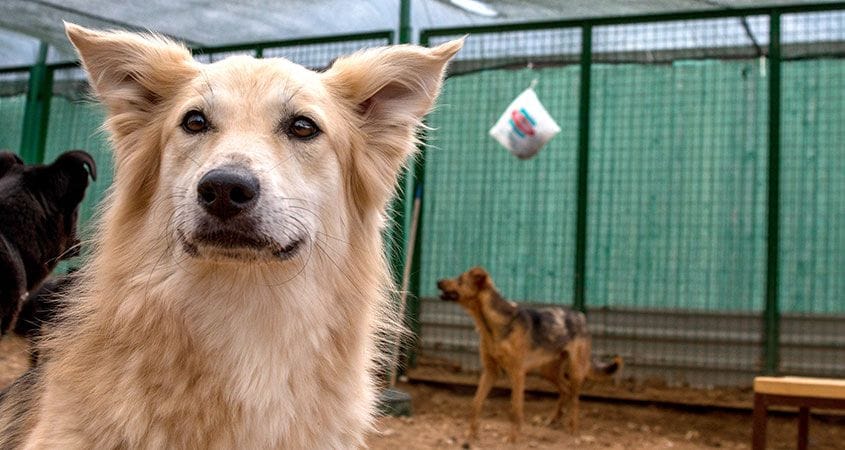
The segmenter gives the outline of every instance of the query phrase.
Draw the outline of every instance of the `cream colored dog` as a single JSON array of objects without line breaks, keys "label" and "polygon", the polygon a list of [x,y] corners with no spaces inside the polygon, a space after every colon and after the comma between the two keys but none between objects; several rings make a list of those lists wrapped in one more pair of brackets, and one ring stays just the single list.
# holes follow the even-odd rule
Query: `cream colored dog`
[{"label": "cream colored dog", "polygon": [[447,62],[463,45],[457,40],[430,50],[409,45],[364,51],[341,59],[321,74],[281,59],[230,58],[210,65],[197,64],[184,47],[158,37],[120,32],[98,32],[67,24],[67,34],[78,51],[97,97],[107,108],[106,125],[115,150],[116,175],[92,255],[64,323],[44,344],[44,363],[17,382],[4,396],[0,417],[0,448],[73,448],[350,448],[362,445],[374,415],[374,360],[379,354],[378,333],[395,322],[389,312],[391,284],[382,244],[386,204],[392,195],[399,170],[415,150],[415,132],[437,96]]}]

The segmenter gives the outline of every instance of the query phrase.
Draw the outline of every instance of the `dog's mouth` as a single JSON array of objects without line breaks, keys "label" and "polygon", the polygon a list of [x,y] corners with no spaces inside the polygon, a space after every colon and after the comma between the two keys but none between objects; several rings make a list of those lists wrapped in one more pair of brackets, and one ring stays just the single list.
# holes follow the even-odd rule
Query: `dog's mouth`
[{"label": "dog's mouth", "polygon": [[306,240],[304,237],[296,237],[283,244],[261,234],[230,229],[222,229],[206,230],[200,229],[189,236],[181,230],[177,230],[177,236],[185,252],[192,257],[220,257],[239,260],[275,259],[283,261],[291,259],[296,256],[304,245]]},{"label": "dog's mouth", "polygon": [[440,297],[442,300],[449,301],[457,301],[459,297],[458,293],[455,291],[449,291],[445,290],[441,293]]}]

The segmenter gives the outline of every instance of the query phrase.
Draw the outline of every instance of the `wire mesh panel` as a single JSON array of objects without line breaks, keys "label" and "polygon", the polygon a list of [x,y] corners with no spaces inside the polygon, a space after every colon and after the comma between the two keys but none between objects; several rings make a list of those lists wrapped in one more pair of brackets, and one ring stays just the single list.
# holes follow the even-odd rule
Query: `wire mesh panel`
[{"label": "wire mesh panel", "polygon": [[625,355],[633,373],[642,377],[655,376],[673,383],[730,384],[756,371],[759,354],[759,315],[765,298],[767,158],[767,65],[759,59],[768,40],[767,18],[743,18],[595,27],[592,84],[586,302],[589,308],[608,308],[591,318],[598,351]]},{"label": "wire mesh panel", "polygon": [[[473,266],[480,265],[488,269],[498,287],[507,298],[522,301],[568,305],[572,295],[577,147],[577,106],[579,91],[579,67],[576,63],[580,46],[580,29],[526,31],[495,34],[472,34],[454,62],[435,111],[426,122],[434,129],[428,134],[425,171],[420,279],[422,297],[437,297],[436,279],[455,276]],[[487,133],[513,99],[534,81],[538,97],[563,130],[531,160],[518,160]],[[422,306],[423,344],[429,355],[446,352],[445,356],[459,360],[464,368],[477,368],[476,338],[467,315],[453,304],[440,304],[435,299]],[[445,36],[432,40],[432,45],[460,36]]]},{"label": "wire mesh panel", "polygon": [[845,333],[841,324],[845,317],[845,169],[845,42],[845,10],[834,13],[789,14],[782,17],[782,52],[785,59],[782,64],[781,195],[779,301],[784,317],[781,336],[781,369],[787,373],[808,373],[833,376],[845,376]]},{"label": "wire mesh panel", "polygon": [[4,149],[19,153],[22,136],[29,77],[29,70],[0,73],[0,149]]},{"label": "wire mesh panel", "polygon": [[194,59],[203,63],[210,63],[217,62],[232,56],[257,56],[257,50],[253,49],[245,49],[247,50],[225,51],[216,52],[214,51],[200,51],[194,54]]},{"label": "wire mesh panel", "polygon": [[[80,68],[56,69],[53,75],[53,84],[44,160],[48,164],[65,151],[76,149],[84,150],[92,155],[97,165],[97,180],[90,184],[80,208],[79,221],[80,238],[91,238],[93,231],[93,220],[112,180],[113,170],[112,156],[105,132],[100,128],[104,120],[104,112],[101,106],[90,98],[88,84],[84,73]],[[59,268],[78,266],[82,261],[70,261]]]}]

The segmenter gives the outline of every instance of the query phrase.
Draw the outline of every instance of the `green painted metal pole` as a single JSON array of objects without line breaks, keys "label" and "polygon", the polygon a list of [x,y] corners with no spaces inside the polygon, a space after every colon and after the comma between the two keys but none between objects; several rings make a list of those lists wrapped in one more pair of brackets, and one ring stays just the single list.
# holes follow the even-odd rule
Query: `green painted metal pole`
[{"label": "green painted metal pole", "polygon": [[766,300],[764,312],[764,336],[765,374],[775,374],[779,370],[779,334],[780,316],[778,294],[779,190],[780,154],[781,71],[781,16],[779,11],[770,13],[769,74],[769,126],[768,189],[767,242],[767,271]]},{"label": "green painted metal pole", "polygon": [[411,0],[400,0],[400,11],[399,34],[399,44],[411,43],[411,33],[412,29],[411,18]]},{"label": "green painted metal pole", "polygon": [[588,189],[590,129],[592,43],[592,26],[586,23],[582,28],[582,44],[580,66],[580,84],[578,124],[579,128],[578,149],[578,159],[576,237],[576,247],[575,251],[573,308],[580,311],[586,311],[585,287],[586,281],[585,273],[586,267]]},{"label": "green painted metal pole", "polygon": [[[404,261],[404,255],[407,244],[407,236],[410,225],[410,212],[413,202],[413,165],[400,175],[398,185],[401,188],[392,202],[392,227],[388,235],[388,245],[390,252],[392,272],[396,286],[401,286]],[[411,39],[411,9],[410,0],[400,0],[399,43],[409,43]]]},{"label": "green painted metal pole", "polygon": [[49,106],[52,93],[52,71],[47,67],[46,62],[49,47],[47,43],[41,42],[36,63],[31,67],[30,72],[23,124],[23,130],[20,148],[20,153],[25,162],[30,164],[43,162],[46,145],[47,126],[49,117]]},{"label": "green painted metal pole", "polygon": [[[405,188],[404,195],[401,199],[403,216],[402,225],[402,249],[401,254],[404,258],[410,246],[409,231],[412,227],[414,198],[419,198],[420,205],[417,220],[413,246],[415,250],[411,257],[411,264],[409,275],[406,316],[406,324],[414,337],[418,340],[421,335],[421,325],[420,318],[421,310],[420,297],[421,293],[420,276],[421,255],[423,250],[422,231],[424,222],[422,205],[424,201],[422,184],[424,179],[426,152],[425,145],[421,145],[417,156],[409,167],[402,181]],[[410,6],[411,0],[401,0],[401,15],[399,39],[400,43],[411,43],[411,25]],[[416,367],[416,340],[406,347],[406,361],[408,367]],[[430,43],[425,39],[419,44],[426,46]],[[425,136],[421,136],[421,141],[425,141]]]}]

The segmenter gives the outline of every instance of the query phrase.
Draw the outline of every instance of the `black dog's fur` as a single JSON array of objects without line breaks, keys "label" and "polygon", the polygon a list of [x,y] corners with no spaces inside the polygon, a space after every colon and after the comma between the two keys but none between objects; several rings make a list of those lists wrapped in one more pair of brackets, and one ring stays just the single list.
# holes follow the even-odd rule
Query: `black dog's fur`
[{"label": "black dog's fur", "polygon": [[41,335],[44,328],[48,328],[56,323],[60,313],[64,308],[64,297],[71,292],[78,278],[77,271],[73,269],[64,275],[50,277],[36,290],[30,293],[22,304],[14,328],[15,333],[31,340]]},{"label": "black dog's fur", "polygon": [[6,152],[0,152],[0,335],[5,334],[12,326],[26,294],[38,288],[60,260],[78,254],[78,241],[76,231],[79,205],[82,201],[89,182],[88,177],[96,181],[96,166],[92,157],[84,151],[76,150],[63,153],[52,164],[26,166],[16,155]]}]

